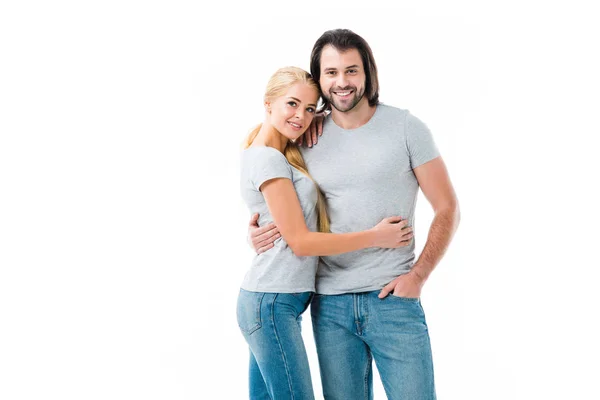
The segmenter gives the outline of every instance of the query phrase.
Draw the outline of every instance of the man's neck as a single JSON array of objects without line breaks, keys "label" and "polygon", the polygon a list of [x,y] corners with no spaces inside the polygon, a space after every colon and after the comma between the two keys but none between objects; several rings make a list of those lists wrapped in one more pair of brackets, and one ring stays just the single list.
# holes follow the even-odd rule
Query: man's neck
[{"label": "man's neck", "polygon": [[336,125],[343,129],[356,129],[366,124],[375,113],[377,106],[370,106],[364,97],[352,110],[344,112],[338,110],[332,106],[332,111],[331,116]]}]

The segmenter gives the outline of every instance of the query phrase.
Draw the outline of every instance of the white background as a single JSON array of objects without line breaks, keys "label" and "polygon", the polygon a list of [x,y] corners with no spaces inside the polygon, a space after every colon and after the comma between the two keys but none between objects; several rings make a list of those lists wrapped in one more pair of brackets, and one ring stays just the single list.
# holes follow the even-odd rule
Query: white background
[{"label": "white background", "polygon": [[[433,347],[438,399],[600,399],[597,381],[599,357],[598,300],[598,139],[599,75],[597,14],[584,2],[416,2],[387,6],[371,1],[312,4],[303,2],[202,5],[193,1],[5,2],[0,6],[0,399],[247,399],[247,348],[235,321],[235,304],[239,285],[253,254],[245,242],[248,213],[238,193],[238,150],[248,130],[262,119],[262,95],[269,76],[280,66],[295,65],[308,69],[311,46],[325,30],[343,27],[354,30],[371,44],[380,71],[381,101],[409,110],[428,124],[447,164],[460,201],[463,219],[451,248],[426,285],[423,296]],[[415,228],[418,251],[422,248],[433,213],[421,195]],[[308,313],[303,324],[318,399],[322,396]],[[376,375],[375,399],[386,398]]]}]

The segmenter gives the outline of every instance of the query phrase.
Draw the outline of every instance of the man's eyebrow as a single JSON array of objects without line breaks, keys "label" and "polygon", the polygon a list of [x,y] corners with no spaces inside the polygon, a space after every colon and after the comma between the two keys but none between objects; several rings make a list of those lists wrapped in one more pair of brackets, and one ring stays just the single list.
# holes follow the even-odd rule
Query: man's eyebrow
[{"label": "man's eyebrow", "polygon": [[[355,65],[351,65],[344,68],[346,69],[353,69],[360,68],[360,66],[356,64]],[[337,68],[331,67],[323,69],[325,72],[329,71],[333,71],[337,70]]]},{"label": "man's eyebrow", "polygon": [[[301,100],[297,99],[298,98],[292,97],[290,96],[289,98],[294,100],[295,101],[299,103],[302,103]],[[313,103],[307,105],[311,106],[316,107],[316,104],[311,104]]]}]

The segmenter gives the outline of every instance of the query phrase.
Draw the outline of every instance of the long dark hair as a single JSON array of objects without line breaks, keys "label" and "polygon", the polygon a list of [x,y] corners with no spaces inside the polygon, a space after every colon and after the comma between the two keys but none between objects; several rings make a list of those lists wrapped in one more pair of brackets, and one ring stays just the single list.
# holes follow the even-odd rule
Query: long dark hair
[{"label": "long dark hair", "polygon": [[[374,106],[379,103],[379,87],[376,63],[371,49],[367,42],[360,36],[348,29],[336,29],[327,31],[316,41],[312,49],[310,66],[311,74],[315,81],[319,82],[321,73],[320,68],[321,54],[324,47],[330,45],[342,52],[356,48],[361,56],[366,76],[365,92],[370,106]],[[329,109],[330,105],[327,99],[323,98],[323,105],[322,109]]]}]

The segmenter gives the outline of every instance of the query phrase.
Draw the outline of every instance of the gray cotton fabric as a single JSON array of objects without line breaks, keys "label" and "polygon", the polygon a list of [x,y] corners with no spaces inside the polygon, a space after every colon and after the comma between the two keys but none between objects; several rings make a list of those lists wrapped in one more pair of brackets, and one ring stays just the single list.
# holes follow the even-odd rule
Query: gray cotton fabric
[{"label": "gray cotton fabric", "polygon": [[[337,126],[330,115],[326,119],[317,145],[310,148],[302,147],[302,153],[310,173],[325,195],[332,233],[356,232],[372,228],[384,218],[397,215],[409,220],[409,225],[414,227],[414,213],[419,186],[412,169],[440,156],[428,127],[406,110],[379,104],[372,118],[364,125],[356,129],[346,130]],[[316,283],[316,292],[320,294],[335,294],[361,292],[380,289],[398,276],[411,270],[415,257],[415,243],[414,238],[409,246],[394,249],[371,248],[332,256],[320,257]],[[416,237],[423,238],[424,233],[414,232]]]},{"label": "gray cotton fabric", "polygon": [[[274,178],[286,178],[292,180],[300,203],[307,226],[310,231],[317,231],[317,213],[316,204],[318,196],[316,187],[312,180],[297,169],[290,165],[284,155],[275,148],[261,146],[254,146],[243,151],[241,159],[241,178],[240,185],[242,197],[252,214],[259,213],[259,226],[263,226],[273,221],[265,200],[259,189],[264,182]],[[274,248],[255,256],[241,286],[244,290],[259,292],[291,293],[311,291],[315,291],[315,278],[318,262],[318,257],[299,257],[294,254],[283,238],[279,238],[274,243]]]}]

